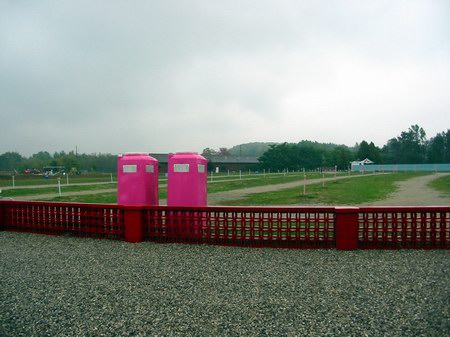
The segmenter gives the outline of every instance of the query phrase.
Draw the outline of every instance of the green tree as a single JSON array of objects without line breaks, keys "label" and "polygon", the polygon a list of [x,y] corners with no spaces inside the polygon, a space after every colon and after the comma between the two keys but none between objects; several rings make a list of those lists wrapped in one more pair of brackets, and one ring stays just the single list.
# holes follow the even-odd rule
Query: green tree
[{"label": "green tree", "polygon": [[309,169],[315,169],[324,165],[324,152],[320,150],[316,149],[311,146],[305,146],[297,144],[287,143],[283,143],[281,144],[272,144],[269,148],[259,159],[260,163],[263,168],[274,170],[282,170],[286,169],[293,170],[304,168]]},{"label": "green tree", "polygon": [[19,170],[23,169],[22,165],[23,166],[25,158],[20,155],[19,153],[15,152],[7,152],[1,155],[0,156],[0,171],[10,171]]},{"label": "green tree", "polygon": [[339,146],[326,153],[326,166],[331,167],[338,166],[336,167],[340,170],[347,170],[349,166],[351,161],[354,159],[353,156],[352,152],[346,147],[342,146]]},{"label": "green tree", "polygon": [[49,152],[45,151],[41,151],[35,154],[34,154],[26,161],[28,168],[32,168],[42,170],[43,168],[44,167],[49,165],[53,159]]},{"label": "green tree", "polygon": [[428,143],[427,152],[427,162],[432,163],[450,163],[450,129],[445,132],[438,133],[435,137],[430,139]]},{"label": "green tree", "polygon": [[364,160],[366,157],[376,163],[380,163],[382,162],[382,158],[381,149],[376,146],[373,142],[368,143],[367,141],[363,140],[359,145],[358,152],[357,150],[356,158],[360,160]]},{"label": "green tree", "polygon": [[407,131],[403,131],[399,137],[390,139],[387,144],[383,148],[383,153],[386,163],[411,164],[417,164],[424,163],[426,158],[427,143],[426,134],[423,128],[422,128],[417,125],[412,125]]}]

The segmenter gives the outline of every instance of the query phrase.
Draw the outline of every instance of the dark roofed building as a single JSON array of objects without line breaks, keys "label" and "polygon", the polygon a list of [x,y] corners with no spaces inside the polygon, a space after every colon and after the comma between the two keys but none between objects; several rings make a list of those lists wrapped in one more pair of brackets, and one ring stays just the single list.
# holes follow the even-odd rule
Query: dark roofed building
[{"label": "dark roofed building", "polygon": [[[208,170],[214,170],[218,167],[220,172],[232,171],[247,170],[251,169],[254,170],[258,168],[259,164],[258,157],[242,156],[233,156],[215,155],[205,156],[208,161]],[[159,164],[159,170],[162,174],[167,172],[168,154],[156,153],[150,153],[151,156],[158,160]]]}]

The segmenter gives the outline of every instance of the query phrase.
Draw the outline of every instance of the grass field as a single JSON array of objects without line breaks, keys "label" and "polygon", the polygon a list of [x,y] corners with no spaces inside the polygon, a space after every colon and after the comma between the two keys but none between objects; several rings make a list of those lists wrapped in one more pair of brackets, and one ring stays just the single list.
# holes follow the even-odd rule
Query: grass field
[{"label": "grass field", "polygon": [[[233,181],[262,181],[263,178],[267,179],[267,183],[277,183],[277,180],[283,181],[291,181],[299,177],[303,177],[303,173],[296,172],[284,173],[273,173],[267,174],[259,173],[245,174],[239,175],[238,173],[226,174],[208,174],[208,182]],[[17,188],[30,187],[38,185],[58,185],[58,178],[60,178],[61,184],[64,185],[68,182],[66,176],[51,176],[46,179],[42,176],[30,175],[16,175],[14,178],[14,183]],[[111,183],[111,174],[96,174],[69,175],[69,184],[107,183]],[[4,189],[13,187],[13,180],[11,175],[4,175],[0,175],[0,188]],[[323,174],[315,172],[307,172],[306,174],[309,179],[320,178]],[[159,179],[160,183],[166,182],[167,178],[164,174],[160,174]],[[117,180],[117,175],[113,174],[112,178],[115,183]],[[344,175],[348,173],[338,172],[337,175]],[[325,176],[330,176],[334,173],[326,173]]]},{"label": "grass field", "polygon": [[[57,185],[59,177],[61,180],[61,184],[66,184],[67,180],[67,176],[49,176],[47,180],[43,176],[35,175],[18,175],[14,177],[14,183],[16,187],[30,186],[39,185]],[[106,183],[111,182],[111,174],[107,173],[95,173],[93,174],[69,175],[69,184],[86,183],[95,183],[102,182]],[[0,188],[8,188],[12,187],[13,180],[11,175],[6,175],[2,174],[0,177]],[[115,174],[113,174],[113,180],[117,182],[117,178]]]},{"label": "grass field", "polygon": [[[11,198],[23,196],[36,195],[58,193],[58,186],[51,186],[53,187],[37,188],[22,188],[3,190],[1,195],[4,197],[9,197]],[[72,192],[87,191],[92,191],[108,189],[117,188],[117,183],[103,183],[102,184],[90,185],[69,185],[61,184],[61,189],[62,193]]]},{"label": "grass field", "polygon": [[[361,204],[383,199],[395,190],[395,182],[426,174],[424,173],[403,173],[380,175],[367,174],[356,179],[348,179],[327,182],[323,188],[321,183],[307,186],[307,193],[303,196],[303,187],[249,195],[243,199],[235,200],[223,203],[230,205],[318,205],[342,205]],[[58,194],[58,189],[55,185],[58,179],[51,176],[48,180],[34,176],[17,176],[16,185],[20,188],[3,190],[1,196],[5,198],[19,198],[23,196],[30,196],[47,195],[39,200],[48,201],[102,203],[117,203],[116,192],[101,193],[100,190],[116,189],[118,184],[110,182],[112,176],[104,174],[90,174],[85,175],[69,177],[70,184],[66,186],[66,179],[62,177],[61,182],[62,197],[48,197],[49,194]],[[220,175],[208,176],[208,194],[236,190],[245,188],[279,184],[302,180],[304,173],[272,174],[245,174],[240,178],[239,174],[229,175]],[[450,193],[450,175],[431,181],[429,187],[445,193]],[[165,199],[167,195],[167,179],[162,175],[160,179],[160,199]],[[307,180],[322,178],[322,173],[307,173]],[[80,192],[92,191],[92,193],[81,195],[64,195],[65,193]],[[10,177],[0,176],[0,183],[4,184]],[[48,187],[33,187],[46,184],[53,185]],[[329,173],[324,176],[328,178],[333,177],[333,173]],[[346,171],[337,175],[340,176],[347,175]],[[74,185],[79,183],[93,185]]]},{"label": "grass field", "polygon": [[[116,193],[109,192],[100,194],[96,192],[102,189],[106,189],[117,188],[117,183],[110,183],[110,175],[105,182],[105,175],[89,175],[85,176],[77,176],[77,179],[69,178],[70,185],[66,185],[66,179],[61,179],[61,183],[62,197],[45,197],[40,200],[47,201],[81,202],[98,203],[116,203]],[[284,183],[295,181],[303,178],[303,173],[295,173],[291,172],[286,174],[281,173],[241,175],[237,174],[228,175],[224,174],[218,175],[208,176],[208,193],[221,192],[250,187],[261,186]],[[35,196],[54,193],[58,194],[57,182],[57,178],[52,177],[45,181],[42,177],[30,176],[18,176],[16,189],[7,189],[3,190],[1,196],[7,198],[16,198],[30,195]],[[162,174],[159,179],[160,189],[160,199],[165,199],[167,194],[167,178]],[[322,173],[308,172],[306,175],[308,179],[316,179],[322,177]],[[78,192],[81,191],[93,191],[94,193],[87,195],[65,195],[63,193]],[[74,184],[85,184],[90,183],[94,184],[103,183],[98,185],[76,185]],[[43,185],[43,181],[50,187],[35,187]],[[333,176],[333,173],[326,173],[325,177]],[[338,173],[337,176],[346,175],[348,173]],[[9,175],[8,179],[12,179]]]},{"label": "grass field", "polygon": [[[286,205],[299,204],[303,205],[322,204],[339,205],[360,204],[382,199],[395,190],[395,182],[404,180],[424,174],[425,173],[396,173],[398,174],[378,175],[368,175],[354,179],[337,180],[336,182],[327,182],[323,188],[321,183],[307,186],[307,194],[303,196],[303,187],[272,192],[255,194],[250,195],[246,198],[223,203],[230,205]],[[302,179],[298,176],[278,177],[268,181],[262,177],[258,179],[236,181],[208,183],[208,193],[213,193],[234,190],[247,187],[257,186],[261,186],[265,184],[282,183]],[[50,201],[81,202],[96,203],[117,203],[116,193],[109,193],[57,197],[46,200]],[[160,185],[160,199],[165,199],[167,195],[167,185]]]},{"label": "grass field", "polygon": [[380,175],[369,175],[355,179],[338,180],[335,182],[328,182],[323,187],[321,183],[307,186],[305,196],[303,193],[303,187],[264,193],[252,194],[243,199],[226,202],[227,205],[309,205],[355,205],[383,199],[396,190],[395,183],[396,182],[423,175],[425,173],[396,173],[398,174]]},{"label": "grass field", "polygon": [[441,177],[432,181],[429,183],[429,187],[430,187],[438,191],[448,194],[450,194],[450,175],[446,175],[448,176]]}]

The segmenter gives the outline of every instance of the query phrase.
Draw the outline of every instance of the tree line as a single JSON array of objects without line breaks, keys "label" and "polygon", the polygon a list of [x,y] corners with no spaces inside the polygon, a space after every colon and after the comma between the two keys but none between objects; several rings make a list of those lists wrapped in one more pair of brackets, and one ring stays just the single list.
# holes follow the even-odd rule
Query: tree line
[{"label": "tree line", "polygon": [[297,143],[286,143],[270,145],[270,148],[259,158],[262,168],[278,170],[288,169],[293,170],[304,168],[309,170],[324,167],[336,167],[341,170],[347,169],[351,161],[369,159],[378,164],[395,164],[450,163],[450,130],[439,133],[431,139],[427,139],[425,130],[417,125],[412,125],[407,131],[403,131],[399,136],[389,139],[386,145],[380,148],[373,143],[365,140],[351,148],[343,145],[327,144],[305,141]]},{"label": "tree line", "polygon": [[72,151],[67,153],[63,151],[52,154],[46,151],[41,151],[27,158],[22,156],[16,152],[7,152],[1,155],[0,156],[0,171],[7,172],[16,171],[21,173],[28,169],[37,169],[41,171],[46,167],[64,166],[68,172],[77,173],[82,171],[97,172],[117,172],[117,155],[107,154],[76,154]]},{"label": "tree line", "polygon": [[[208,148],[204,150],[204,154],[219,153],[223,155],[252,155],[263,153],[259,157],[261,169],[283,170],[284,169],[295,170],[303,168],[310,170],[322,167],[337,167],[342,170],[347,169],[351,161],[368,158],[378,164],[397,164],[450,163],[450,130],[438,133],[434,137],[427,139],[425,130],[417,125],[413,125],[406,131],[401,132],[399,136],[392,138],[382,147],[378,147],[372,142],[364,140],[352,147],[328,143],[327,144],[304,140],[298,143],[253,143],[238,145],[230,149],[222,148],[217,152]],[[77,154],[72,151],[67,153],[63,151],[52,154],[45,151],[41,151],[28,157],[24,157],[16,152],[7,152],[0,155],[0,172],[22,172],[28,169],[42,169],[49,166],[64,166],[67,171],[116,172],[117,168],[117,156],[110,154]]]}]

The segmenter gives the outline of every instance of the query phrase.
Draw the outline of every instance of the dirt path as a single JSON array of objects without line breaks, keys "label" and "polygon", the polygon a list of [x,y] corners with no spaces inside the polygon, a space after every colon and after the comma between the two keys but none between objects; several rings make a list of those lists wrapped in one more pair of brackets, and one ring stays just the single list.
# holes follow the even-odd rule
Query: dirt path
[{"label": "dirt path", "polygon": [[433,180],[443,176],[449,175],[450,173],[436,173],[429,175],[416,177],[397,183],[398,190],[390,195],[387,199],[367,204],[374,206],[427,206],[450,205],[450,195],[448,194],[441,193],[427,186],[427,184]]}]

